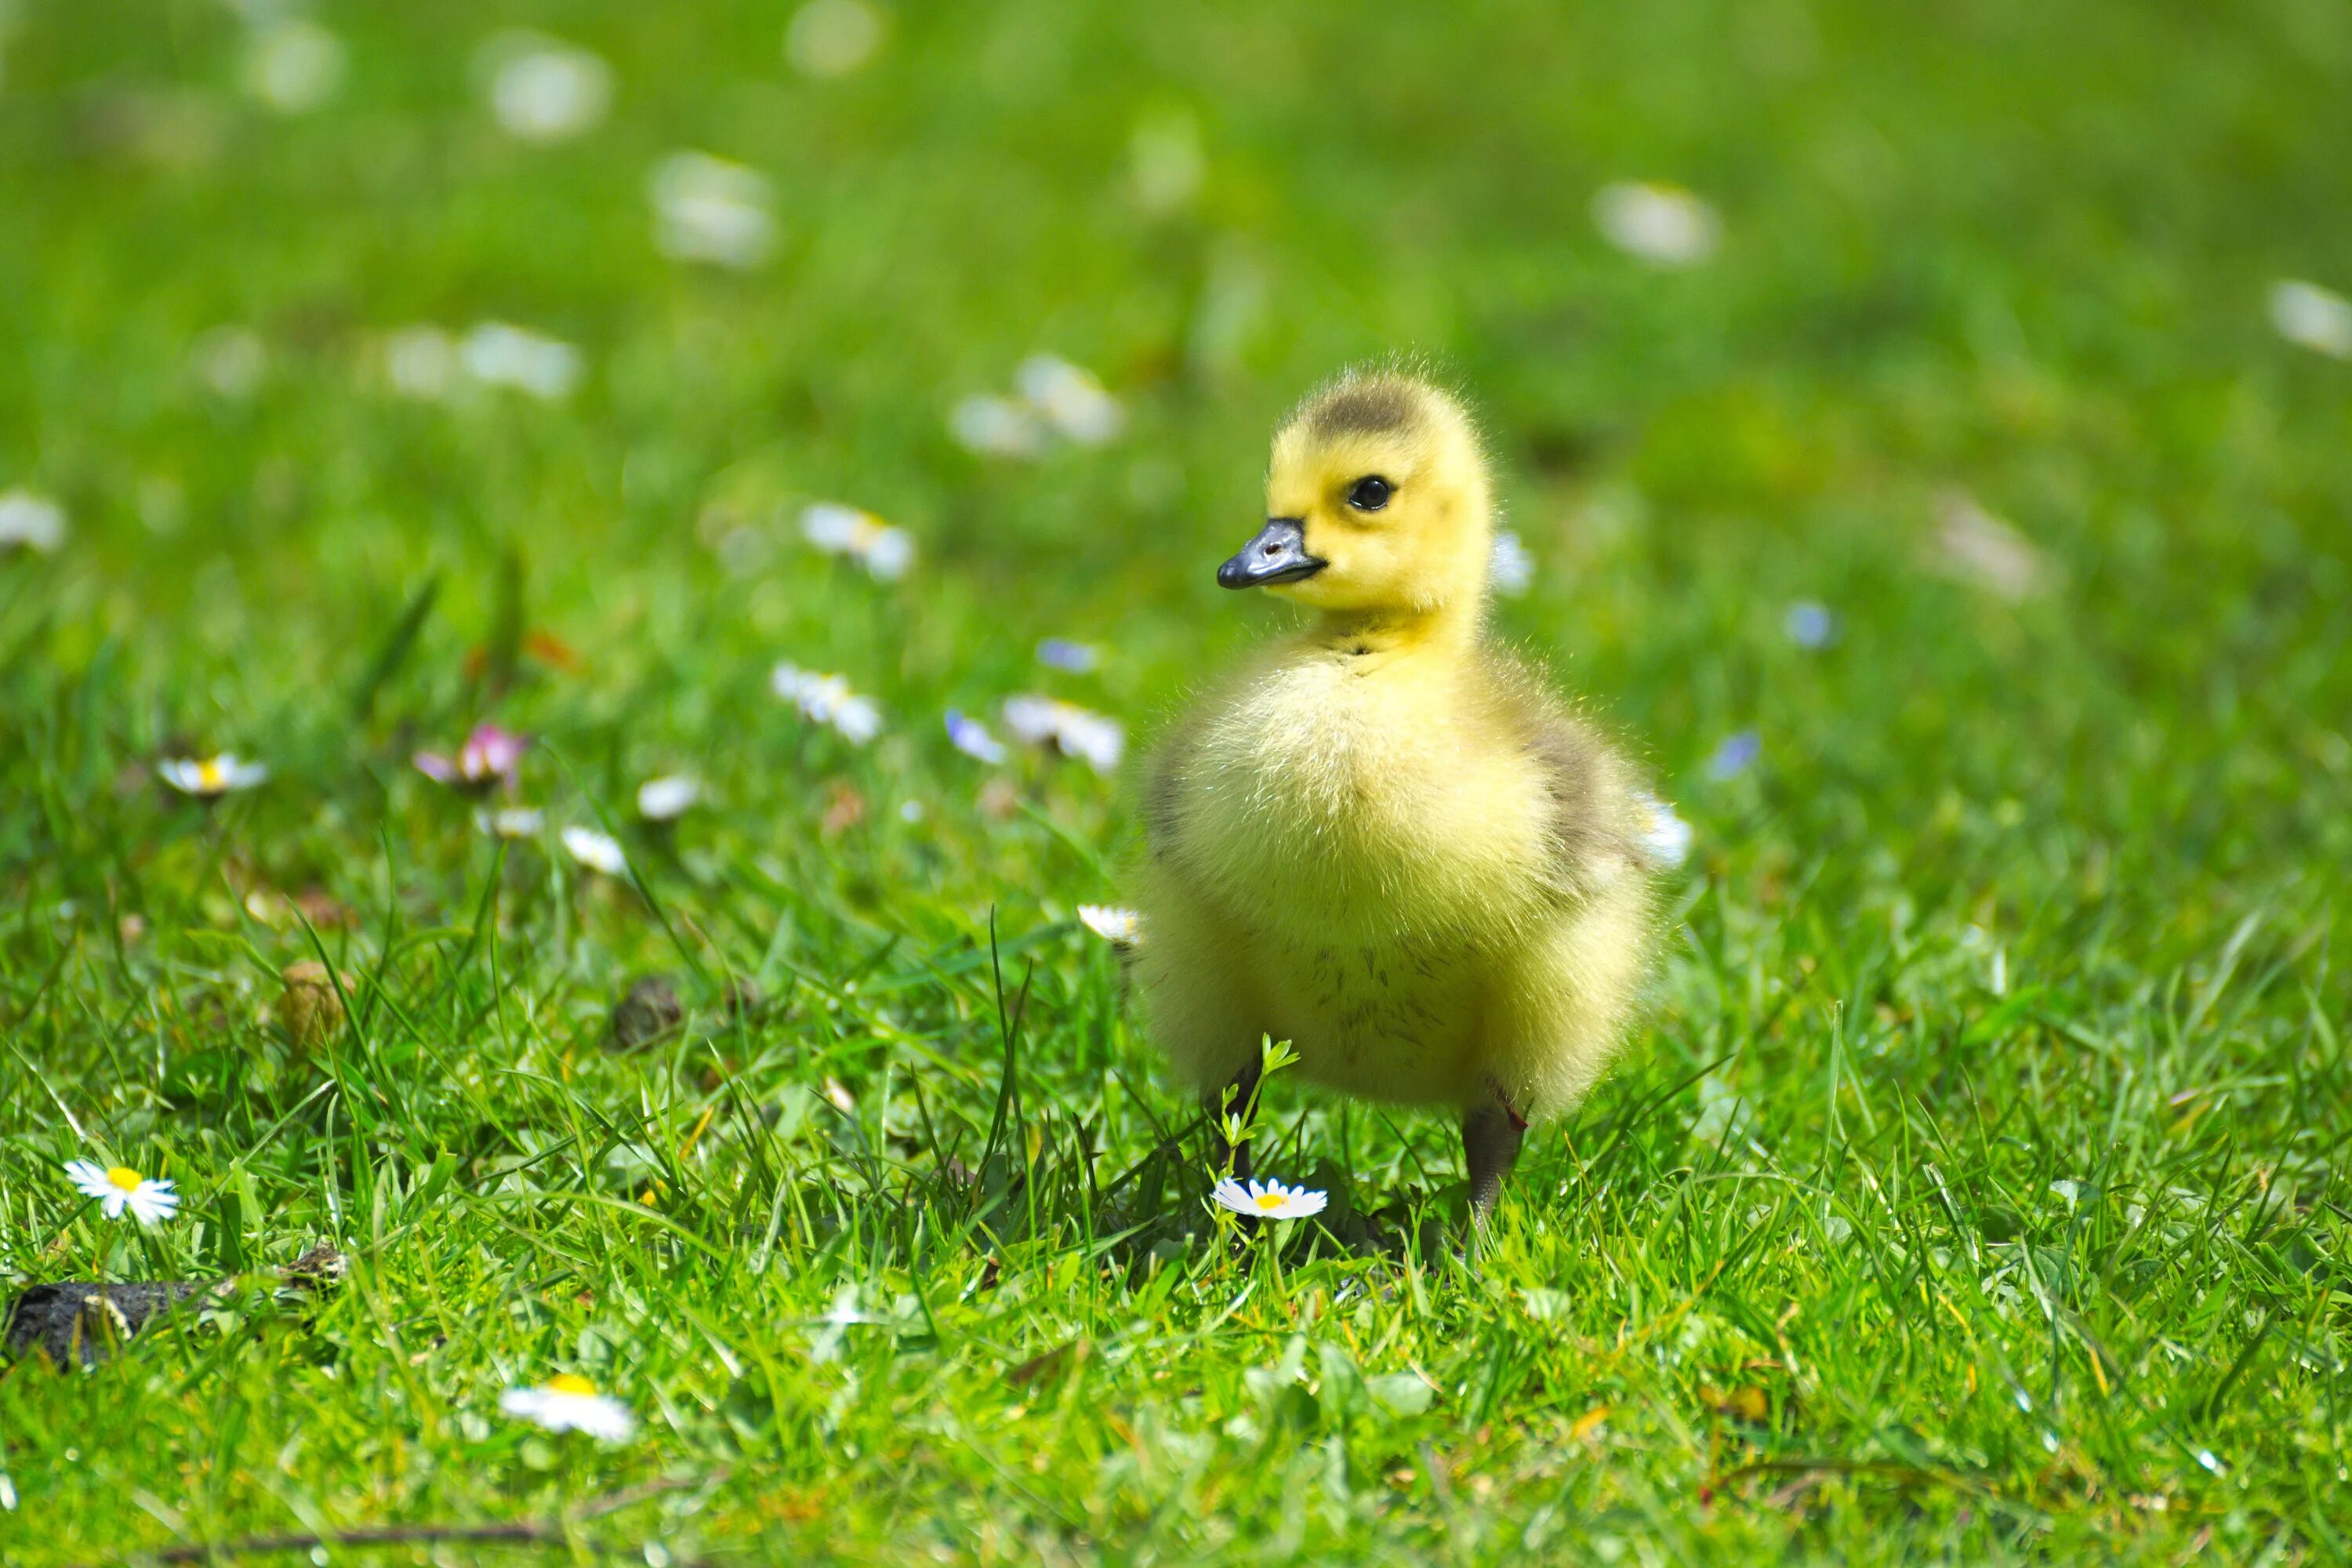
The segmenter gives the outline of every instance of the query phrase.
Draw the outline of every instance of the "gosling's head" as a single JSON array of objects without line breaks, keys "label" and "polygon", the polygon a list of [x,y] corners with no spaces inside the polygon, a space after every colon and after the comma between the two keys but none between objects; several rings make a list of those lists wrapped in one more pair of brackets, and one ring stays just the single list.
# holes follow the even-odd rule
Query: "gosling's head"
[{"label": "gosling's head", "polygon": [[1485,591],[1490,546],[1490,491],[1483,453],[1466,412],[1451,395],[1406,374],[1349,372],[1308,396],[1279,428],[1274,442],[1264,529],[1218,570],[1220,585],[1235,589],[1261,585],[1297,602],[1329,610],[1422,615],[1451,606],[1475,609]]}]

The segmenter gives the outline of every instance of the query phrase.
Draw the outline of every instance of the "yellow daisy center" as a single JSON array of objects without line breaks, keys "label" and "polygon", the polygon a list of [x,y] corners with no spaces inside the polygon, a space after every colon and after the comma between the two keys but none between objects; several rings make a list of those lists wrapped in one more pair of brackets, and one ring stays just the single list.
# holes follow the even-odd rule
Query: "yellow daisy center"
[{"label": "yellow daisy center", "polygon": [[593,1395],[596,1392],[593,1384],[584,1377],[575,1373],[561,1373],[551,1378],[546,1385],[550,1392],[578,1395]]},{"label": "yellow daisy center", "polygon": [[142,1184],[143,1178],[136,1171],[124,1167],[117,1166],[109,1169],[106,1173],[107,1180],[114,1186],[127,1193],[136,1191]]},{"label": "yellow daisy center", "polygon": [[1269,1212],[1281,1208],[1286,1201],[1286,1195],[1272,1192],[1268,1192],[1256,1195],[1253,1201],[1259,1209]]},{"label": "yellow daisy center", "polygon": [[217,759],[207,759],[197,763],[197,776],[201,787],[207,792],[217,792],[225,787],[226,776],[222,763]]}]

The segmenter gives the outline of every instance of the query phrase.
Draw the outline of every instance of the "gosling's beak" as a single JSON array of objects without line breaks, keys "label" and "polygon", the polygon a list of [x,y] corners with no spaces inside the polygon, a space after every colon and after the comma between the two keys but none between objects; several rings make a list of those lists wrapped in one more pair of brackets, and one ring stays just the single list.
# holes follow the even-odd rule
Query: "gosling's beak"
[{"label": "gosling's beak", "polygon": [[1306,552],[1303,520],[1296,518],[1271,518],[1258,534],[1218,569],[1217,581],[1222,587],[1235,589],[1293,582],[1308,577],[1323,569],[1328,563]]}]

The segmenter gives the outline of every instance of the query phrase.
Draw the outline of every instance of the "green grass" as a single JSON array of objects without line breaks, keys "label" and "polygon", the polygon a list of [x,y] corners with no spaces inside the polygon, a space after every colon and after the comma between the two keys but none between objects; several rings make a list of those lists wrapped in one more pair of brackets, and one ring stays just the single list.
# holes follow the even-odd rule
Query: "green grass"
[{"label": "green grass", "polygon": [[[279,119],[239,94],[242,23],[199,1],[33,0],[0,29],[0,483],[58,497],[74,530],[59,554],[0,558],[0,1274],[18,1282],[264,1269],[331,1237],[353,1273],[315,1313],[251,1299],[143,1337],[92,1374],[0,1373],[0,1557],[22,1564],[136,1559],[176,1543],[402,1525],[535,1524],[559,1542],[338,1548],[332,1561],[457,1563],[613,1549],[647,1561],[2342,1560],[2352,1550],[2344,889],[2352,876],[2352,368],[2278,341],[2262,302],[2280,276],[2352,289],[2352,21],[2317,0],[2224,6],[1957,5],[900,6],[873,66],[829,83],[791,70],[772,5],[328,6],[349,70],[326,106]],[[1331,368],[1392,349],[1430,353],[1481,405],[1538,583],[1499,621],[1634,739],[1697,833],[1651,1022],[1580,1115],[1533,1138],[1490,1247],[1461,1257],[1457,1149],[1444,1120],[1271,1091],[1269,1168],[1331,1189],[1332,1221],[1237,1244],[1206,1215],[1204,1149],[1123,1000],[1115,959],[1071,914],[1115,893],[1133,823],[1119,786],[1035,755],[991,771],[950,749],[938,713],[1043,688],[1152,730],[1186,687],[1279,618],[1214,590],[1213,565],[1253,528],[1270,422]],[[490,714],[539,734],[521,794],[560,821],[624,824],[643,885],[587,879],[549,840],[499,848],[405,760]],[[578,344],[588,374],[569,401],[398,399],[373,368],[386,330],[503,318]],[[990,463],[954,446],[946,414],[1044,348],[1098,368],[1130,416],[1117,443]],[[666,262],[652,247],[646,173],[686,146],[753,164],[775,182],[780,254],[744,275]],[[612,116],[557,148],[508,141],[480,105],[474,50],[518,21],[596,48],[617,73]],[[1616,178],[1682,181],[1723,214],[1717,258],[1667,273],[1610,250],[1587,205]],[[2048,563],[2044,591],[2014,601],[1937,569],[1937,529],[1958,492],[2013,523]],[[626,1446],[545,1438],[498,1415],[501,1389],[586,1372],[642,1419]],[[888,587],[798,542],[808,497],[867,505],[918,536],[917,569]],[[777,658],[844,672],[887,711],[870,749],[806,728],[765,687]],[[184,1212],[152,1232],[102,1220],[60,1173],[86,1153],[176,1179]],[[283,966],[324,952],[351,988],[352,1026],[305,1056],[270,1019]],[[1148,214],[1130,194],[1129,138],[1171,122],[1197,132],[1206,174],[1191,205]],[[211,812],[167,795],[147,770],[186,747],[258,754],[276,777]],[[638,1054],[605,1048],[613,1001],[651,971],[676,975],[687,1026]],[[686,767],[712,789],[669,842],[625,829],[636,782]],[[257,334],[268,373],[241,398],[205,386],[190,344],[224,324]],[[1827,603],[1843,635],[1809,653],[1780,630],[1792,601]],[[1038,668],[1042,635],[1101,644],[1097,676]],[[1752,727],[1760,761],[1717,781],[1706,759]],[[576,669],[524,650],[530,630],[578,650]]]}]

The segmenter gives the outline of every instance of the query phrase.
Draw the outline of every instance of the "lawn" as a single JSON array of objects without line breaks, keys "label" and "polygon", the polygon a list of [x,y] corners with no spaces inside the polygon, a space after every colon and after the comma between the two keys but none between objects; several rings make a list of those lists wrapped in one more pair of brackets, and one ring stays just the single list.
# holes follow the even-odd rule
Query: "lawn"
[{"label": "lawn", "polygon": [[[36,1355],[0,1371],[0,1560],[122,1563],[290,1536],[318,1563],[748,1562],[2340,1561],[2352,1552],[2352,990],[2336,946],[2352,929],[2352,16],[2330,3],[1380,5],[341,4],[0,3],[0,1281],[235,1279],[77,1373]],[[1578,1114],[1537,1132],[1487,1238],[1469,1238],[1451,1119],[1271,1086],[1260,1168],[1328,1192],[1326,1214],[1243,1236],[1207,1205],[1209,1149],[1078,906],[1119,902],[1139,757],[1185,692],[1286,618],[1212,579],[1259,521],[1266,436],[1285,407],[1341,364],[1418,353],[1479,407],[1532,580],[1495,621],[1630,742],[1695,833],[1645,1022]],[[531,738],[485,830],[473,800],[416,767],[488,721]],[[586,1378],[635,1417],[625,1439],[545,1432],[500,1401],[564,1373]],[[1031,692],[1118,721],[1118,765],[1020,743],[1003,704]],[[175,1217],[110,1218],[65,1173],[82,1158],[175,1183]],[[209,805],[171,786],[167,763],[226,752],[270,771]],[[278,1269],[323,1241],[349,1260],[339,1288],[280,1290]],[[646,820],[641,783],[699,780],[682,816]],[[1006,748],[951,742],[950,709]]]}]

